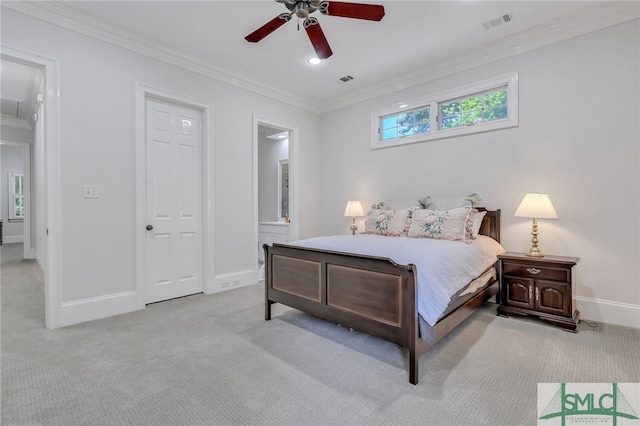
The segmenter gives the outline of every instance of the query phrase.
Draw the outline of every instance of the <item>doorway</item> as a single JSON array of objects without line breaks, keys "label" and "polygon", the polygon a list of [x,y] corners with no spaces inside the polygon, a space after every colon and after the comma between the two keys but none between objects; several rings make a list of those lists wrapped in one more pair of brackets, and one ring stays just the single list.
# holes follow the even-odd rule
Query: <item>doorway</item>
[{"label": "doorway", "polygon": [[297,239],[298,229],[297,161],[295,156],[297,151],[298,135],[297,127],[291,124],[263,118],[254,117],[254,212],[256,258],[257,280],[264,279],[264,244],[282,243]]},{"label": "doorway", "polygon": [[31,173],[30,144],[21,142],[0,141],[0,153],[1,163],[0,170],[2,174],[0,192],[1,196],[0,205],[5,206],[2,210],[2,237],[3,243],[10,243],[23,242],[22,256],[25,260],[34,258],[31,235],[32,220],[31,209]]},{"label": "doorway", "polygon": [[30,212],[31,218],[31,235],[29,240],[35,242],[32,246],[35,250],[34,254],[43,270],[45,298],[45,328],[55,329],[60,327],[61,300],[60,295],[60,260],[62,255],[60,240],[60,197],[58,135],[59,112],[58,65],[56,60],[18,49],[2,46],[1,60],[23,65],[42,72],[41,89],[43,103],[38,106],[39,121],[34,136],[40,144],[32,153],[33,165],[30,173],[34,190]]}]

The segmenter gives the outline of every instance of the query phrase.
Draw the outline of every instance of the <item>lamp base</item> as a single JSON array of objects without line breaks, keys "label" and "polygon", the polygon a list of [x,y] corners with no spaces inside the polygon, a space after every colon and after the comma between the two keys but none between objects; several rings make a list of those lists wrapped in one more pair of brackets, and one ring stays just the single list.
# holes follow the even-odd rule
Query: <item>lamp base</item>
[{"label": "lamp base", "polygon": [[358,228],[355,222],[355,217],[353,217],[352,220],[352,225],[350,226],[350,230],[351,230],[353,235],[355,235]]},{"label": "lamp base", "polygon": [[544,255],[538,251],[536,252],[534,251],[533,253],[530,249],[530,251],[526,253],[526,256],[532,257],[536,257],[540,258],[544,257]]},{"label": "lamp base", "polygon": [[537,221],[534,217],[532,227],[532,245],[529,251],[526,255],[532,257],[539,257],[537,258],[544,257],[544,256],[540,251],[538,247],[538,230]]}]

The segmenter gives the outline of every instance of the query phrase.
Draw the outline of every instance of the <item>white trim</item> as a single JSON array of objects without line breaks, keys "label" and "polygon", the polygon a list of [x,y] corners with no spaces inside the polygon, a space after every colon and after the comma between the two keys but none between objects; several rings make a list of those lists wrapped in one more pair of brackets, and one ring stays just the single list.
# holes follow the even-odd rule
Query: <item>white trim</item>
[{"label": "white trim", "polygon": [[575,296],[574,299],[575,304],[580,312],[580,318],[582,319],[595,321],[634,328],[640,330],[640,305],[636,305],[612,301],[579,296]]},{"label": "white trim", "polygon": [[45,258],[47,263],[43,269],[44,273],[45,301],[45,320],[46,328],[53,329],[60,327],[62,267],[61,221],[59,139],[60,118],[58,114],[59,108],[59,83],[58,60],[30,52],[2,45],[0,55],[2,59],[13,61],[44,69],[45,95],[45,101],[43,106],[45,119],[44,129],[45,167],[45,227],[47,234],[45,238]]},{"label": "white trim", "polygon": [[208,293],[215,293],[255,284],[258,282],[257,274],[257,270],[244,270],[237,272],[223,274],[216,276]]},{"label": "white trim", "polygon": [[[512,72],[492,78],[417,98],[402,101],[376,109],[371,112],[371,121],[370,125],[371,133],[371,149],[379,149],[464,135],[503,129],[517,127],[519,122],[518,113],[518,72]],[[507,85],[507,98],[508,118],[471,125],[445,129],[440,129],[438,117],[440,104],[452,100],[495,89]],[[403,137],[384,140],[380,140],[380,121],[382,117],[426,106],[430,106],[430,119],[431,123],[429,132]]]},{"label": "white trim", "polygon": [[[21,150],[23,157],[23,180],[24,202],[23,236],[20,242],[24,242],[23,257],[26,259],[33,259],[32,238],[31,239],[33,219],[31,213],[31,194],[32,190],[31,185],[31,145],[24,142],[4,141],[0,140],[0,145],[6,146],[15,147]],[[9,237],[5,237],[4,240],[8,242]]]},{"label": "white trim", "polygon": [[115,45],[123,48],[218,80],[313,112],[322,113],[342,108],[369,99],[428,82],[456,73],[602,29],[638,18],[640,14],[635,1],[605,1],[585,10],[570,14],[515,35],[511,36],[449,56],[444,56],[417,71],[396,77],[391,81],[367,85],[325,102],[311,102],[292,92],[286,92],[202,61],[166,47],[141,36],[118,30],[104,22],[78,12],[58,2],[4,1],[2,6],[62,27]]},{"label": "white trim", "polygon": [[170,48],[138,34],[134,34],[75,10],[58,2],[2,2],[2,7],[6,6],[14,10],[73,31],[114,45],[133,52],[204,75],[225,83],[314,112],[318,112],[318,107],[293,92],[286,92],[277,88],[271,87],[259,81],[250,79],[236,72],[227,70],[185,54],[181,51]]},{"label": "white trim", "polygon": [[8,244],[17,243],[21,243],[25,241],[24,235],[16,235],[12,236],[3,236],[3,243]]},{"label": "white trim", "polygon": [[32,130],[33,126],[29,123],[21,118],[7,115],[1,115],[2,125],[17,128],[27,129]]},{"label": "white trim", "polygon": [[203,291],[208,294],[213,292],[214,286],[212,282],[215,275],[215,255],[214,251],[215,233],[214,210],[214,161],[213,104],[209,101],[183,95],[170,91],[151,86],[138,82],[136,86],[136,230],[136,309],[144,309],[146,302],[146,264],[145,260],[146,234],[145,227],[147,222],[146,213],[146,143],[145,139],[146,105],[146,98],[162,100],[202,111],[202,177],[203,181],[202,196],[202,267]]},{"label": "white trim", "polygon": [[63,303],[61,309],[60,322],[60,326],[66,326],[92,320],[100,319],[133,311],[136,310],[136,295],[134,291],[129,291],[120,293],[90,298]]},{"label": "white trim", "polygon": [[[258,196],[259,191],[258,180],[258,162],[259,125],[263,125],[279,129],[289,132],[289,213],[290,220],[289,231],[289,239],[294,240],[298,239],[299,229],[299,171],[298,167],[299,135],[299,131],[298,127],[292,124],[255,115],[253,115],[253,147],[252,151],[253,161],[253,216],[252,220],[253,236],[252,247],[257,248],[258,244],[259,201]],[[257,258],[255,264],[255,274],[256,280],[259,275]]]},{"label": "white trim", "polygon": [[318,106],[321,114],[354,104],[416,86],[500,60],[511,57],[609,27],[640,18],[640,10],[635,1],[604,1],[590,8],[545,23],[523,32],[472,48],[463,52],[457,52],[451,56],[445,56],[431,62],[419,70],[379,83],[348,92],[344,96],[334,98]]}]

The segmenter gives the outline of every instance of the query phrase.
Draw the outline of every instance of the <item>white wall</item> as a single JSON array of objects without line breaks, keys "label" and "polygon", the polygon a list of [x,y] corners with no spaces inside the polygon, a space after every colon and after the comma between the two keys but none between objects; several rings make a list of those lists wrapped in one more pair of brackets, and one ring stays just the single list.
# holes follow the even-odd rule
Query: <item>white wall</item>
[{"label": "white wall", "polygon": [[9,198],[9,182],[8,173],[15,173],[24,174],[24,157],[22,148],[8,145],[0,145],[0,156],[1,160],[0,169],[0,192],[1,196],[0,205],[1,206],[0,217],[3,222],[3,239],[5,243],[18,243],[24,241],[24,225],[22,221],[18,222],[9,222],[10,199]]},{"label": "white wall", "polygon": [[[639,220],[640,189],[639,184],[639,24],[636,20],[382,97],[324,114],[321,123],[322,140],[321,165],[322,233],[347,233],[350,220],[341,216],[347,200],[358,199],[366,206],[390,198],[399,206],[413,205],[422,196],[459,196],[478,192],[487,208],[502,208],[502,242],[507,250],[526,251],[530,244],[531,221],[512,216],[526,192],[548,192],[560,218],[555,221],[540,221],[540,248],[545,253],[580,257],[581,261],[575,270],[576,302],[584,318],[640,327]],[[519,72],[519,127],[512,129],[370,151],[370,110],[496,76],[513,71]]]},{"label": "white wall", "polygon": [[[413,202],[423,195],[444,196],[479,192],[488,208],[503,208],[503,243],[508,250],[526,250],[530,241],[530,221],[512,217],[525,191],[549,192],[561,219],[540,222],[541,249],[548,253],[581,257],[576,273],[577,305],[586,318],[636,326],[640,323],[639,224],[638,21],[634,21],[319,116],[300,109],[122,49],[3,8],[1,43],[58,60],[60,79],[61,242],[61,303],[78,302],[135,290],[135,86],[137,82],[208,101],[214,104],[215,244],[215,274],[227,276],[255,269],[253,202],[252,116],[294,124],[299,130],[299,149],[294,156],[300,171],[299,237],[303,238],[326,233],[347,233],[350,220],[342,216],[347,199],[361,199],[365,205],[390,197],[399,204]],[[388,104],[492,77],[512,70],[520,73],[520,124],[519,128],[375,151],[369,149],[369,111]],[[82,200],[82,185],[99,185],[100,200]]]},{"label": "white wall", "polygon": [[[59,70],[60,112],[61,228],[61,304],[81,303],[105,296],[135,291],[136,260],[135,255],[135,90],[137,82],[214,103],[213,142],[214,146],[215,238],[214,258],[205,260],[214,264],[216,276],[233,274],[256,269],[253,214],[253,115],[297,125],[299,132],[299,185],[312,190],[300,194],[300,215],[309,219],[299,223],[301,237],[310,234],[316,221],[318,198],[318,164],[312,160],[317,158],[319,117],[312,113],[117,47],[3,8],[2,13],[2,44],[58,60]],[[98,185],[100,197],[97,201],[82,199],[82,185]],[[88,319],[79,317],[66,321],[76,322]]]}]

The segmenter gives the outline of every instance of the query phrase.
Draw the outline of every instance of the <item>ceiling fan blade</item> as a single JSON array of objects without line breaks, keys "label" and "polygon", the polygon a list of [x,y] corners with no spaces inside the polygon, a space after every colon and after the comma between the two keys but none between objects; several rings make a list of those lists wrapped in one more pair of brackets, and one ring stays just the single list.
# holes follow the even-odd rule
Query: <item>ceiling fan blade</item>
[{"label": "ceiling fan blade", "polygon": [[255,43],[258,42],[270,34],[284,24],[290,20],[292,14],[288,13],[282,13],[255,31],[245,37],[247,41]]},{"label": "ceiling fan blade", "polygon": [[309,17],[304,21],[303,25],[306,31],[319,59],[325,59],[331,56],[333,53],[323,32],[317,19],[313,17]]},{"label": "ceiling fan blade", "polygon": [[375,5],[356,3],[328,1],[324,1],[320,3],[319,8],[320,13],[326,15],[360,19],[376,21],[380,21],[384,17],[385,13],[384,7],[380,5]]}]

